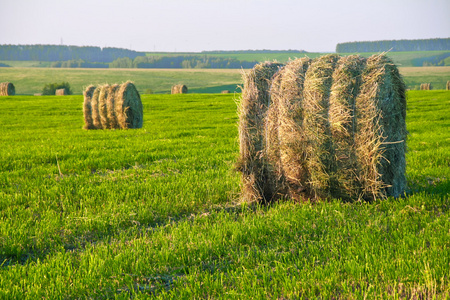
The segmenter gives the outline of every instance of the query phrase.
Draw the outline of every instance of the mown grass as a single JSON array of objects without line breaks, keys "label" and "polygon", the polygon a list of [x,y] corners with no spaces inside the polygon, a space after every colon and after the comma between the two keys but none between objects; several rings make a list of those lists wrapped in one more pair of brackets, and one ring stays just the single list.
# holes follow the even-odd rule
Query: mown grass
[{"label": "mown grass", "polygon": [[167,299],[259,299],[336,298],[340,299],[387,298],[450,298],[450,200],[450,134],[450,91],[411,91],[408,95],[408,125],[409,135],[407,160],[408,194],[406,198],[363,203],[343,203],[336,199],[329,202],[298,204],[287,201],[265,207],[239,203],[239,177],[232,169],[238,153],[236,103],[233,95],[143,95],[145,121],[142,130],[82,131],[82,96],[33,97],[29,96],[0,97],[0,185],[0,299],[68,298]]},{"label": "mown grass", "polygon": [[[107,69],[74,69],[40,68],[0,68],[0,82],[12,82],[15,86],[16,94],[23,95],[31,95],[42,92],[43,87],[49,83],[65,81],[69,83],[74,94],[81,95],[85,87],[91,84],[120,83],[129,80],[133,81],[141,94],[154,93],[170,93],[171,85],[182,83],[187,85],[190,93],[219,93],[224,90],[229,90],[233,93],[242,91],[238,86],[242,84],[241,74],[243,70],[231,69]],[[409,89],[419,89],[421,83],[431,83],[434,89],[445,89],[446,83],[450,78],[450,67],[427,67],[405,68],[401,67],[400,71]]]},{"label": "mown grass", "polygon": [[90,84],[121,83],[129,80],[133,81],[141,94],[147,94],[150,89],[152,93],[170,93],[172,86],[176,84],[186,84],[190,92],[219,93],[223,90],[239,91],[236,86],[241,83],[241,70],[237,69],[71,69],[49,68],[0,68],[0,82],[12,82],[15,86],[16,94],[25,95],[33,95],[37,93],[41,93],[43,88],[47,83],[60,82],[64,81],[69,83],[74,94],[81,95],[84,89]]}]

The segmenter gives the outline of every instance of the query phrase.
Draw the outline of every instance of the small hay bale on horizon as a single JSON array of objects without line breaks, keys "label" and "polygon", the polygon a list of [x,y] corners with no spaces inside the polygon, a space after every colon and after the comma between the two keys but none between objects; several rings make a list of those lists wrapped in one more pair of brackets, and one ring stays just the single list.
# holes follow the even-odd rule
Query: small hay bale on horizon
[{"label": "small hay bale on horizon", "polygon": [[140,96],[135,86],[132,82],[128,81],[122,84],[102,85],[97,87],[92,85],[88,86],[84,92],[84,101],[83,108],[85,124],[84,129],[123,129],[142,128],[143,124],[143,108]]},{"label": "small hay bale on horizon", "polygon": [[14,96],[15,94],[15,89],[14,85],[10,82],[4,82],[0,83],[0,96]]},{"label": "small hay bale on horizon", "polygon": [[448,82],[447,80],[446,86],[446,90],[450,90],[450,79]]},{"label": "small hay bale on horizon", "polygon": [[180,84],[172,86],[171,90],[171,94],[184,94],[188,92],[188,90],[187,86],[182,84]]},{"label": "small hay bale on horizon", "polygon": [[55,91],[55,95],[59,96],[68,95],[68,94],[65,88],[61,88],[63,89],[56,89]]},{"label": "small hay bale on horizon", "polygon": [[430,90],[432,89],[431,84],[432,83],[422,83],[420,87],[420,90]]},{"label": "small hay bale on horizon", "polygon": [[222,90],[221,92],[222,94],[226,94],[230,93],[230,90]]}]

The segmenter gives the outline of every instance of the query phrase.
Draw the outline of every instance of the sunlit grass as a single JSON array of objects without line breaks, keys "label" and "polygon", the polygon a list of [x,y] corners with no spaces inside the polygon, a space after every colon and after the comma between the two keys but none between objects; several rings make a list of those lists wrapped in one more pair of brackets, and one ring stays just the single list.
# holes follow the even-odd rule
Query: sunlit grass
[{"label": "sunlit grass", "polygon": [[288,201],[265,207],[238,203],[239,177],[232,169],[238,153],[236,103],[233,95],[159,95],[143,96],[145,127],[137,130],[82,131],[82,96],[44,97],[18,96],[0,98],[0,206],[0,299],[70,298],[171,299],[259,299],[336,298],[340,299],[387,298],[450,298],[450,224],[449,220],[450,162],[450,92],[440,91],[409,92],[407,124],[409,133],[407,160],[408,194],[406,198],[364,203],[343,203],[338,200],[315,204],[296,204]]}]

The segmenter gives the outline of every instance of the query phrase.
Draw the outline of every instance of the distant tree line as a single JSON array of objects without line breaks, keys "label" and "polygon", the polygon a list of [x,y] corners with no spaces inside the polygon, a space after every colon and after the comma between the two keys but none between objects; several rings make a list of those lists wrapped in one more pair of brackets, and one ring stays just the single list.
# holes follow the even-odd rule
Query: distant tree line
[{"label": "distant tree line", "polygon": [[76,60],[72,60],[64,61],[51,62],[50,67],[55,68],[108,68],[110,64],[106,63],[90,62],[80,59]]},{"label": "distant tree line", "polygon": [[118,58],[127,57],[133,59],[140,55],[145,55],[145,53],[121,48],[111,48],[107,47],[103,48],[90,46],[75,46],[53,45],[0,45],[0,60],[25,61],[45,61],[54,62],[59,61],[82,60],[86,62],[92,62],[107,63],[112,62]]},{"label": "distant tree line", "polygon": [[203,51],[200,53],[207,54],[246,54],[265,53],[307,53],[306,51],[302,50],[270,50],[265,49],[261,50],[236,50],[226,51],[222,50],[214,51]]},{"label": "distant tree line", "polygon": [[254,61],[242,61],[232,58],[215,57],[203,55],[204,56],[186,55],[182,55],[180,56],[138,56],[133,60],[129,58],[119,58],[109,64],[109,68],[185,68],[189,69],[198,68],[251,68],[258,62]]},{"label": "distant tree line", "polygon": [[407,40],[392,40],[360,42],[355,42],[341,43],[337,44],[336,49],[337,54],[338,53],[371,52],[376,52],[393,51],[397,52],[402,51],[445,51],[450,50],[450,38],[437,38],[435,39]]},{"label": "distant tree line", "polygon": [[247,68],[252,68],[258,61],[243,61],[232,58],[227,58],[208,56],[197,56],[193,55],[191,56],[139,56],[133,59],[126,57],[117,58],[113,62],[107,63],[88,62],[80,59],[78,60],[73,60],[52,62],[49,67],[58,68],[185,68],[189,69],[200,68],[228,68],[232,69]]}]

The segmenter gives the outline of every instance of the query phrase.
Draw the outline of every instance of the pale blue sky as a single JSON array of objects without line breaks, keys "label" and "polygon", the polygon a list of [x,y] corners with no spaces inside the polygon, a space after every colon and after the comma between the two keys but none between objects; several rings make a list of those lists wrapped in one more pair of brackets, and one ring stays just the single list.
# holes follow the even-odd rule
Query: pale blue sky
[{"label": "pale blue sky", "polygon": [[62,44],[84,46],[117,47],[143,51],[179,51],[266,49],[293,49],[320,52],[334,51],[337,43],[353,41],[404,39],[450,38],[450,0],[378,0],[374,1],[362,0],[312,0],[308,1],[280,0],[138,0],[0,0],[0,44]]}]

